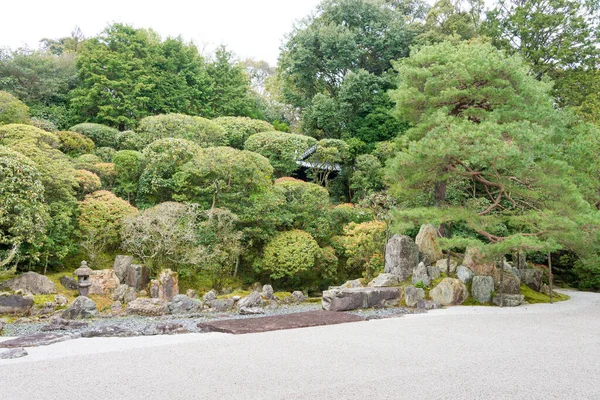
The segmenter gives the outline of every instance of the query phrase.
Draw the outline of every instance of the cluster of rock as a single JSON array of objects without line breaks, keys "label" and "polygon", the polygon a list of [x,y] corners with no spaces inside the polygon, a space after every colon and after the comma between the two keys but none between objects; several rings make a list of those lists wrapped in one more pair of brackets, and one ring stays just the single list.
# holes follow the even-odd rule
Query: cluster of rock
[{"label": "cluster of rock", "polygon": [[[515,269],[505,260],[501,269],[493,263],[485,261],[477,249],[468,247],[463,261],[460,265],[453,259],[445,258],[437,241],[437,228],[432,225],[423,225],[414,241],[409,236],[395,235],[387,242],[385,254],[385,271],[365,286],[360,280],[347,281],[344,285],[330,288],[323,293],[322,305],[325,310],[343,311],[361,308],[382,307],[403,302],[408,307],[415,307],[423,309],[433,309],[441,306],[460,305],[470,296],[480,304],[492,303],[504,306],[517,306],[523,303],[524,297],[521,293],[521,282],[537,291],[549,290],[542,285],[542,271],[537,269]],[[427,293],[425,288],[435,285]],[[445,278],[439,280],[443,273]]]},{"label": "cluster of rock", "polygon": [[[66,297],[57,293],[55,284],[48,277],[32,272],[28,272],[0,284],[0,314],[17,315],[44,315],[49,314],[55,311],[57,307],[65,306],[69,301]],[[46,302],[40,307],[34,308],[34,295],[51,295],[54,294],[53,301]]]}]

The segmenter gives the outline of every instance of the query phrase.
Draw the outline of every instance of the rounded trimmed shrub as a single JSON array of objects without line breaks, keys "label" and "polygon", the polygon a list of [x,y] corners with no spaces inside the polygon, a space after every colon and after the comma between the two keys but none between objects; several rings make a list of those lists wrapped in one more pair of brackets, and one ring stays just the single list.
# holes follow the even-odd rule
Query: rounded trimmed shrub
[{"label": "rounded trimmed shrub", "polygon": [[117,145],[117,139],[120,132],[116,129],[105,125],[93,123],[82,123],[72,127],[68,130],[82,134],[92,140],[97,147],[111,147],[115,148]]},{"label": "rounded trimmed shrub", "polygon": [[5,91],[0,91],[0,125],[9,124],[26,124],[30,122],[29,113],[29,108],[27,105],[11,94]]},{"label": "rounded trimmed shrub", "polygon": [[100,177],[91,171],[79,169],[75,171],[75,178],[79,185],[79,193],[81,197],[88,194],[93,192],[99,190],[102,186]]},{"label": "rounded trimmed shrub", "polygon": [[230,117],[220,117],[213,120],[214,122],[223,127],[227,135],[227,141],[229,146],[235,148],[242,149],[247,138],[254,134],[262,132],[274,131],[276,127],[265,121],[253,119],[246,117]]},{"label": "rounded trimmed shrub", "polygon": [[269,273],[272,279],[291,278],[301,274],[310,273],[315,267],[317,258],[320,254],[320,249],[317,243],[309,233],[301,230],[293,230],[278,233],[265,247],[262,263],[263,270]]},{"label": "rounded trimmed shrub", "polygon": [[113,157],[116,152],[115,148],[109,147],[99,147],[94,150],[94,154],[101,158],[103,162],[109,163],[113,161]]},{"label": "rounded trimmed shrub", "polygon": [[308,136],[297,134],[274,131],[269,132],[263,132],[251,135],[246,141],[244,145],[245,149],[262,155],[269,160],[275,171],[275,176],[283,176],[288,175],[298,168],[297,162],[304,152],[316,144],[317,140]]},{"label": "rounded trimmed shrub", "polygon": [[78,156],[82,154],[91,153],[94,149],[94,142],[89,138],[79,133],[71,131],[59,131],[55,133],[58,137],[60,141],[59,149],[64,153],[72,157]]},{"label": "rounded trimmed shrub", "polygon": [[142,140],[149,144],[157,140],[165,138],[176,138],[189,140],[203,147],[220,146],[226,144],[226,133],[224,129],[216,123],[201,117],[195,117],[182,114],[163,114],[154,116],[146,117],[141,120],[137,131]]}]

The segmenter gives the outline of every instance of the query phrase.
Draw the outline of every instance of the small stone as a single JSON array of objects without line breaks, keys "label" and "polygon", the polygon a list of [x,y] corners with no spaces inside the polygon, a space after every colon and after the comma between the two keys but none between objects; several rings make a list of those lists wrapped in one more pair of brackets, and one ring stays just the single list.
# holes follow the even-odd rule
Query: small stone
[{"label": "small stone", "polygon": [[123,309],[121,301],[117,300],[118,301],[113,302],[111,306],[111,311],[114,313],[120,313],[124,310]]},{"label": "small stone", "polygon": [[203,296],[203,300],[206,304],[206,302],[210,302],[216,299],[217,299],[217,292],[213,289],[212,289]]},{"label": "small stone", "polygon": [[303,292],[299,291],[294,291],[291,296],[293,302],[297,303],[301,303],[305,301],[307,298],[308,297],[304,295]]},{"label": "small stone", "polygon": [[190,297],[188,298],[197,299],[198,297],[198,295],[196,291],[192,289],[188,289],[186,292],[186,296]]},{"label": "small stone", "polygon": [[422,299],[417,302],[417,309],[424,310],[438,309],[441,308],[441,303],[440,305],[439,301],[427,300]]},{"label": "small stone", "polygon": [[239,309],[239,313],[242,315],[255,315],[264,314],[264,310],[262,308],[258,307],[242,307]]},{"label": "small stone", "polygon": [[202,307],[202,302],[197,299],[192,299],[184,295],[175,295],[172,301],[168,303],[169,312],[172,314],[188,314],[195,313],[201,311]]},{"label": "small stone", "polygon": [[475,276],[474,272],[470,269],[464,266],[458,266],[456,271],[457,275],[457,278],[462,282],[466,284],[472,281],[473,277]]},{"label": "small stone", "polygon": [[65,275],[60,278],[60,282],[63,287],[68,290],[77,290],[78,286],[76,280],[71,276]]},{"label": "small stone", "polygon": [[422,288],[418,288],[409,285],[404,288],[405,298],[405,302],[407,307],[413,307],[417,306],[419,301],[424,299],[424,291]]},{"label": "small stone", "polygon": [[86,338],[101,337],[127,337],[138,336],[141,334],[135,331],[116,325],[109,325],[107,326],[97,327],[82,333],[81,336]]},{"label": "small stone", "polygon": [[67,305],[68,303],[68,299],[66,296],[62,295],[56,295],[55,297],[54,295],[54,300],[57,306],[59,307],[63,307]]},{"label": "small stone", "polygon": [[242,308],[246,308],[261,307],[263,303],[263,301],[260,295],[256,290],[249,295],[243,298],[238,301],[236,306],[241,309]]},{"label": "small stone", "polygon": [[432,280],[438,279],[440,276],[441,275],[440,268],[436,266],[427,266],[427,273],[431,279]]},{"label": "small stone", "polygon": [[13,349],[8,349],[0,350],[0,359],[11,359],[20,358],[28,355],[28,352],[23,348],[11,348]]},{"label": "small stone", "polygon": [[141,333],[146,336],[155,335],[165,335],[180,334],[189,333],[189,330],[182,325],[184,324],[176,323],[160,323],[156,324],[147,325]]},{"label": "small stone", "polygon": [[234,306],[234,300],[232,299],[216,299],[208,303],[209,306],[212,312],[213,311],[222,312],[231,310]]},{"label": "small stone", "polygon": [[[524,295],[515,295],[508,294],[506,295],[502,295],[502,302],[504,307],[515,307],[519,306],[523,303],[524,299]],[[493,302],[495,305],[500,306],[501,300],[500,302],[501,296],[497,294],[498,295],[494,296]]]},{"label": "small stone", "polygon": [[62,314],[62,317],[68,319],[80,319],[91,318],[95,317],[99,315],[95,302],[89,298],[85,296],[78,296],[73,302]]},{"label": "small stone", "polygon": [[161,299],[153,298],[138,298],[127,305],[126,312],[130,314],[149,316],[158,316],[168,314],[169,310],[166,301]]},{"label": "small stone", "polygon": [[399,286],[400,282],[397,275],[386,273],[381,273],[368,284],[368,287],[388,287]]},{"label": "small stone", "polygon": [[431,282],[431,280],[427,272],[427,268],[423,262],[420,262],[417,267],[413,269],[412,280],[412,284],[416,284],[420,282],[425,286],[429,286]]},{"label": "small stone", "polygon": [[272,286],[270,285],[264,285],[262,288],[262,296],[268,300],[273,299],[274,291]]}]

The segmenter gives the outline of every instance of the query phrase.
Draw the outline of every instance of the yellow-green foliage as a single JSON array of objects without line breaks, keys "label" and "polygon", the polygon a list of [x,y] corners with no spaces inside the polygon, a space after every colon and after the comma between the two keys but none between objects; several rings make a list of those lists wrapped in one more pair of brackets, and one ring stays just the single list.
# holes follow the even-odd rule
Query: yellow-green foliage
[{"label": "yellow-green foliage", "polygon": [[8,92],[0,91],[0,125],[16,123],[29,123],[29,107]]},{"label": "yellow-green foliage", "polygon": [[252,119],[245,117],[220,117],[213,120],[214,122],[223,127],[227,135],[228,145],[235,148],[242,149],[245,141],[250,136],[257,133],[262,132],[274,131],[275,129],[271,124],[265,121]]},{"label": "yellow-green foliage", "polygon": [[[550,297],[542,293],[535,291],[524,284],[521,284],[521,293],[525,296],[525,300],[531,304],[542,303],[550,303]],[[553,299],[554,302],[569,300],[571,298],[567,295],[554,292]]]},{"label": "yellow-green foliage", "polygon": [[309,272],[314,268],[319,252],[319,247],[317,243],[309,233],[301,230],[292,230],[277,234],[266,246],[264,252],[263,264],[264,270],[270,273],[271,278],[278,279],[285,277],[290,277]]},{"label": "yellow-green foliage", "polygon": [[233,296],[238,296],[242,298],[247,296],[251,294],[252,292],[253,291],[241,290],[236,290],[231,293],[218,296],[217,298],[220,299],[229,299],[235,297]]},{"label": "yellow-green foliage", "polygon": [[80,133],[69,131],[60,131],[55,133],[58,137],[60,141],[60,145],[59,149],[65,153],[73,157],[78,156],[82,154],[91,153],[94,149],[94,142],[89,138]]}]

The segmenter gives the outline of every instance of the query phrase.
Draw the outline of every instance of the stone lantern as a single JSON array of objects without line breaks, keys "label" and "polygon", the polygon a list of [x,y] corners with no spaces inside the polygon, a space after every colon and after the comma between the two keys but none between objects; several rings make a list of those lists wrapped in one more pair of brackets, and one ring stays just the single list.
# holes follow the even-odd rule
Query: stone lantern
[{"label": "stone lantern", "polygon": [[82,261],[81,266],[73,272],[77,276],[78,284],[78,289],[79,295],[84,296],[88,296],[89,289],[91,285],[90,276],[94,272],[87,265],[87,261]]}]

